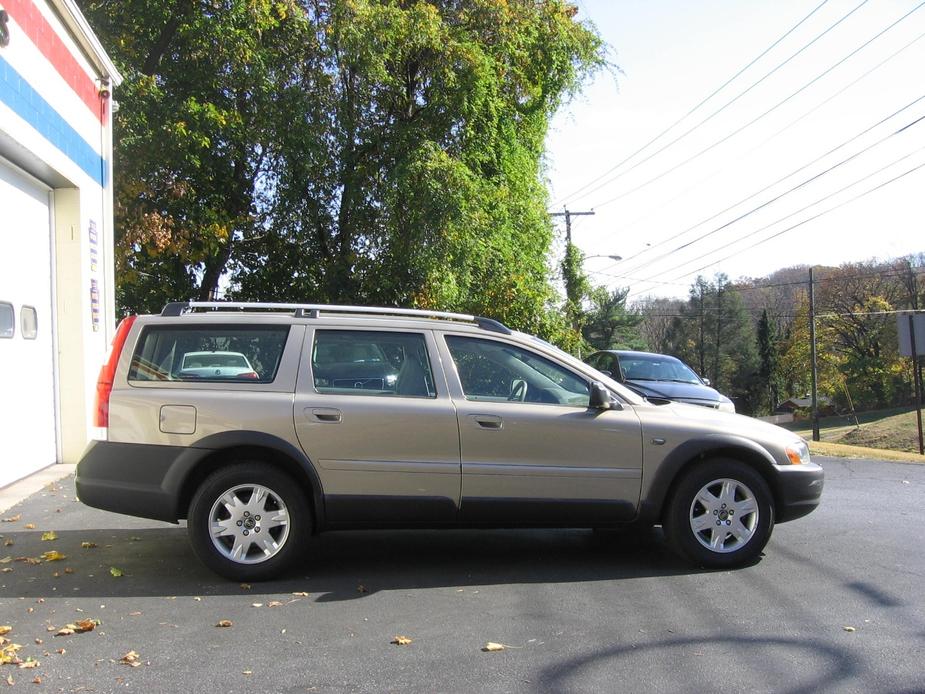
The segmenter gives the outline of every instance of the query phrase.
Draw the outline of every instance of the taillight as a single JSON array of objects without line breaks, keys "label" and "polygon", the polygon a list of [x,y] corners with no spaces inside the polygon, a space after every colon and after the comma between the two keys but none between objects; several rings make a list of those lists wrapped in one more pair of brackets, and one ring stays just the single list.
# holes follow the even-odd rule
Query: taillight
[{"label": "taillight", "polygon": [[254,371],[245,372],[238,375],[238,377],[242,379],[253,380],[259,380],[260,376]]},{"label": "taillight", "polygon": [[103,366],[100,371],[97,383],[96,406],[94,425],[101,428],[107,428],[109,423],[109,403],[114,380],[115,371],[128,334],[137,316],[132,315],[122,320],[118,326],[114,337],[108,361]]}]

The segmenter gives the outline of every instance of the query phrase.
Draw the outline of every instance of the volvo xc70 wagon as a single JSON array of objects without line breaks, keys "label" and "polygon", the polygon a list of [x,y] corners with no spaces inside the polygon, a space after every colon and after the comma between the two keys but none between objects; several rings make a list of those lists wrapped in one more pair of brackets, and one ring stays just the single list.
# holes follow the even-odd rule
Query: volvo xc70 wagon
[{"label": "volvo xc70 wagon", "polygon": [[[310,534],[328,530],[365,528],[661,526],[672,548],[697,565],[723,569],[755,560],[769,540],[774,524],[799,518],[818,506],[823,484],[823,469],[811,461],[806,443],[789,431],[743,416],[662,400],[651,402],[548,343],[487,318],[419,310],[317,305],[192,302],[168,304],[160,315],[130,316],[118,326],[111,353],[98,381],[96,421],[101,437],[90,444],[77,468],[77,493],[84,503],[108,511],[174,522],[186,518],[192,547],[206,565],[227,578],[250,581],[275,577],[300,555]],[[242,354],[250,369],[188,369],[191,354]]]}]

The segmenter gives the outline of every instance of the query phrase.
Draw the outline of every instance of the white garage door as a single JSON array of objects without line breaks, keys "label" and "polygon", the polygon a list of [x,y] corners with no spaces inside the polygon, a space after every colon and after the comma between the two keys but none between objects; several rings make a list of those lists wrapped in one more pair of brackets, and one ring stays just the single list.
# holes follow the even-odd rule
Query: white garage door
[{"label": "white garage door", "polygon": [[57,461],[51,279],[52,277],[50,191],[0,159],[0,488]]}]

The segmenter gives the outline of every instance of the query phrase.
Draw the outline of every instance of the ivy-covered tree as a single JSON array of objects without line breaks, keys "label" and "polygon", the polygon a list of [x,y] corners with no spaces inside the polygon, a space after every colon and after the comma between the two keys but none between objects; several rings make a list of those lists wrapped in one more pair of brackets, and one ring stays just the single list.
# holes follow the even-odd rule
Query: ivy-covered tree
[{"label": "ivy-covered tree", "polygon": [[212,296],[221,285],[234,298],[399,304],[485,313],[546,336],[562,335],[567,323],[555,310],[547,259],[552,233],[540,169],[549,116],[602,61],[601,41],[591,28],[575,20],[575,8],[562,0],[245,0],[86,0],[81,5],[127,78],[121,90],[116,135],[116,207],[119,298],[123,311],[151,310],[169,299]]}]

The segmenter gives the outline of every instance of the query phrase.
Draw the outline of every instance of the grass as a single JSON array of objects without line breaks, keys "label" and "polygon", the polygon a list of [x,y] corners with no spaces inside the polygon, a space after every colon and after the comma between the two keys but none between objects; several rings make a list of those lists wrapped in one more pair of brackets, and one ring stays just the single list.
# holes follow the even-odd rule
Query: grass
[{"label": "grass", "polygon": [[[811,450],[816,454],[855,457],[874,457],[883,459],[925,462],[925,456],[918,455],[918,439],[915,409],[907,408],[858,413],[856,424],[854,416],[837,416],[820,418],[820,442],[811,442]],[[784,425],[809,440],[812,436],[811,425],[805,420]]]}]

